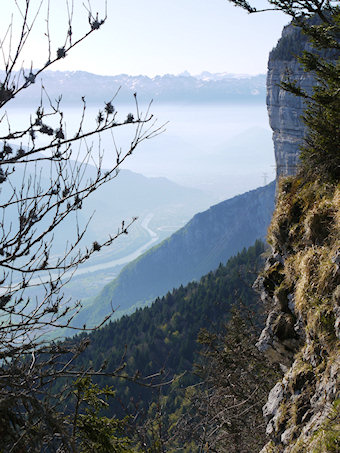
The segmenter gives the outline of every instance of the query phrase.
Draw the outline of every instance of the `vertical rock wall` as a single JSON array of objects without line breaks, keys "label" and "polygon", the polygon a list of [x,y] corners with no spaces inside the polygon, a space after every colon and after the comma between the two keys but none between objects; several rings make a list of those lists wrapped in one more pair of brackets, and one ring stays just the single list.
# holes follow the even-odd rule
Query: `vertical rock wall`
[{"label": "vertical rock wall", "polygon": [[280,87],[280,83],[288,77],[292,80],[296,80],[300,87],[310,93],[315,82],[312,74],[307,74],[296,60],[294,53],[290,53],[287,49],[290,47],[292,42],[296,44],[296,51],[299,55],[303,50],[308,50],[310,47],[306,41],[305,37],[292,25],[288,25],[284,29],[280,40],[269,56],[267,80],[267,105],[270,124],[273,131],[273,138],[277,170],[277,176],[283,175],[285,176],[295,174],[299,159],[299,148],[303,141],[306,131],[304,124],[301,118],[304,108],[304,104],[303,99],[289,93]]},{"label": "vertical rock wall", "polygon": [[[304,182],[301,178],[294,178],[299,161],[299,147],[303,142],[307,130],[301,119],[304,107],[303,101],[279,87],[280,82],[288,76],[309,93],[315,83],[312,76],[304,72],[294,57],[309,47],[304,36],[291,25],[285,28],[281,39],[269,58],[267,86],[267,101],[270,123],[272,128],[278,176],[291,176],[278,182],[276,207],[269,230],[268,241],[272,248],[272,254],[268,259],[264,270],[255,283],[269,309],[266,325],[257,344],[258,348],[273,362],[279,363],[283,372],[282,378],[272,389],[263,410],[267,425],[268,443],[260,453],[319,453],[340,451],[340,192],[340,184],[317,180]],[[329,55],[332,60],[340,56]]]}]

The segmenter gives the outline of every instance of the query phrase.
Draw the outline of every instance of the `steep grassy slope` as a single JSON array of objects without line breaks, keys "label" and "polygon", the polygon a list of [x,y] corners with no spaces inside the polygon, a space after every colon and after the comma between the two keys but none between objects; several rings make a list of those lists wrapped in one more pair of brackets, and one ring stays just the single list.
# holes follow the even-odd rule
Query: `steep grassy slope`
[{"label": "steep grassy slope", "polygon": [[285,372],[284,378],[271,390],[264,412],[267,419],[267,432],[273,439],[262,452],[300,453],[305,452],[340,452],[340,328],[340,184],[333,184],[317,181],[304,181],[299,178],[289,178],[281,182],[277,206],[269,232],[269,240],[273,248],[273,254],[267,262],[265,273],[258,279],[258,285],[262,290],[262,297],[267,300],[271,307],[266,327],[262,333],[258,345],[272,360],[280,363]]},{"label": "steep grassy slope", "polygon": [[142,256],[125,267],[121,272],[119,277],[106,286],[87,308],[83,310],[77,321],[79,325],[97,322],[110,312],[112,306],[121,310],[125,310],[137,304],[142,304],[164,294],[168,291],[192,280],[198,279],[203,275],[212,270],[245,247],[249,247],[259,238],[264,238],[273,212],[275,183],[265,186],[215,205],[205,212],[195,215],[188,224],[159,245],[153,248]]}]

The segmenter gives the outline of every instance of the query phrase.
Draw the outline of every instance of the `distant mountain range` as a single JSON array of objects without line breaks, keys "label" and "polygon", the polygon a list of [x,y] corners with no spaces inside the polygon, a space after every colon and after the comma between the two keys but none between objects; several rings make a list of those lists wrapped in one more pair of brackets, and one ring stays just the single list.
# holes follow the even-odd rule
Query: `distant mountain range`
[{"label": "distant mountain range", "polygon": [[[100,102],[109,101],[119,88],[117,102],[131,102],[133,93],[137,92],[140,103],[149,102],[152,98],[157,102],[236,102],[264,101],[266,92],[266,78],[264,74],[253,76],[229,74],[227,73],[213,74],[206,72],[194,77],[188,73],[177,75],[168,74],[151,78],[143,75],[133,76],[123,74],[112,76],[103,76],[81,71],[70,72],[52,71],[44,71],[42,78],[43,84],[52,100],[62,94],[64,103],[80,103],[82,95],[86,97],[87,102]],[[35,83],[18,95],[15,104],[25,104],[39,101],[41,92],[41,80],[39,76]]]},{"label": "distant mountain range", "polygon": [[275,182],[268,185],[224,201],[193,217],[187,225],[137,259],[128,264],[112,282],[105,286],[98,296],[88,301],[76,320],[78,325],[88,324],[95,324],[111,311],[111,307],[117,308],[117,315],[145,304],[166,293],[174,288],[200,278],[204,274],[218,267],[219,263],[224,263],[230,257],[254,243],[256,239],[264,239],[274,207]]}]

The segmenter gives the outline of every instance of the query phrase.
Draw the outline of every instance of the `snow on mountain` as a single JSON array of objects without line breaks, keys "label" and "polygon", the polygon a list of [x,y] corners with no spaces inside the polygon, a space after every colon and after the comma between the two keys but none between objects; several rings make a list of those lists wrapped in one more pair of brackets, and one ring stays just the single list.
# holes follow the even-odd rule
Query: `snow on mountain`
[{"label": "snow on mountain", "polygon": [[[177,75],[168,74],[151,78],[143,75],[133,76],[125,74],[110,76],[103,76],[81,71],[66,72],[56,71],[46,71],[42,77],[43,83],[51,98],[55,98],[62,93],[64,102],[72,103],[77,102],[85,95],[88,102],[99,102],[110,100],[119,88],[118,98],[120,102],[130,101],[134,92],[137,92],[140,101],[148,101],[152,99],[158,102],[231,102],[265,100],[265,75],[253,76],[249,75],[222,73],[214,74],[207,72],[194,76],[187,72]],[[36,82],[18,96],[17,103],[29,103],[40,98],[41,80],[39,76]]]}]

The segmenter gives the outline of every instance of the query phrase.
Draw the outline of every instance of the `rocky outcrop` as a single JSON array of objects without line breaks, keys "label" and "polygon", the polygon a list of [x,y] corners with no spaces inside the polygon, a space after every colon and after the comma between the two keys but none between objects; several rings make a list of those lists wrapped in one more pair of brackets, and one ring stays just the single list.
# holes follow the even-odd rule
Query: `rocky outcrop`
[{"label": "rocky outcrop", "polygon": [[282,175],[291,175],[295,173],[299,162],[300,146],[302,145],[305,135],[305,128],[301,118],[304,108],[304,104],[303,100],[286,91],[280,87],[280,83],[285,78],[287,73],[293,74],[294,79],[298,81],[305,89],[313,87],[313,78],[305,73],[299,64],[295,62],[275,62],[269,61],[267,85],[267,102],[270,124],[273,131],[273,138],[277,172],[277,176]]},{"label": "rocky outcrop", "polygon": [[[256,345],[271,361],[280,365],[284,377],[272,388],[263,411],[267,424],[266,432],[271,440],[260,453],[340,452],[340,184],[317,181],[303,181],[301,177],[294,177],[297,171],[300,149],[307,132],[301,117],[305,107],[303,100],[281,88],[280,83],[288,78],[308,93],[312,91],[315,80],[310,73],[306,73],[295,58],[305,50],[311,50],[306,38],[295,26],[289,25],[283,29],[282,37],[269,56],[267,86],[267,102],[270,124],[272,128],[278,176],[288,177],[278,179],[277,204],[269,231],[268,241],[272,248],[271,256],[267,260],[263,273],[258,277],[255,286],[269,309],[266,325]],[[322,57],[333,61],[340,56],[330,51]]]},{"label": "rocky outcrop", "polygon": [[[299,160],[300,146],[302,145],[306,131],[302,118],[304,107],[304,100],[286,91],[280,87],[280,83],[288,78],[296,81],[299,86],[310,93],[315,82],[313,76],[309,73],[304,72],[302,67],[295,58],[295,53],[299,54],[304,50],[308,50],[310,47],[302,34],[293,25],[287,25],[283,31],[282,36],[277,45],[270,54],[268,63],[267,86],[267,106],[270,124],[273,131],[273,139],[277,170],[277,176],[282,175],[291,175],[295,173]],[[293,43],[300,43],[295,47]]]},{"label": "rocky outcrop", "polygon": [[270,228],[268,240],[272,247],[272,254],[268,259],[264,270],[255,283],[256,288],[260,291],[262,300],[270,307],[266,325],[257,343],[258,348],[274,363],[279,363],[283,372],[283,378],[272,388],[263,411],[267,424],[266,431],[271,440],[260,453],[279,452],[289,453],[308,452],[339,452],[340,432],[340,254],[340,185],[323,184],[317,181],[305,185],[294,177],[281,180],[278,189],[277,204]]}]

